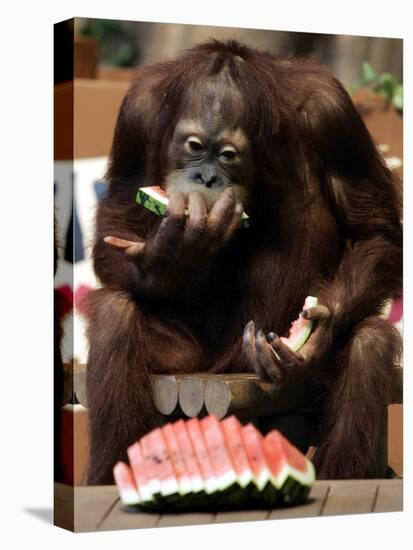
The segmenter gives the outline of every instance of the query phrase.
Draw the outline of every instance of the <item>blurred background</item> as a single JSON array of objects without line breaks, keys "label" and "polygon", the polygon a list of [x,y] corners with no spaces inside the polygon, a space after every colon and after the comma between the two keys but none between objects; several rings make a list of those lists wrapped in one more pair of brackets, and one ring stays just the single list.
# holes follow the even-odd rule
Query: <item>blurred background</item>
[{"label": "blurred background", "polygon": [[[113,68],[127,69],[142,63],[150,63],[174,58],[184,50],[210,38],[221,39],[235,38],[253,47],[267,50],[278,55],[313,55],[321,62],[330,65],[334,73],[347,87],[359,77],[361,63],[367,60],[378,73],[390,72],[398,81],[402,79],[402,40],[385,38],[287,32],[279,31],[156,23],[86,19],[75,19],[76,42],[85,44],[94,39],[97,45],[98,75],[106,77]],[[128,70],[118,73],[119,77],[127,78]]]},{"label": "blurred background", "polygon": [[[237,39],[252,47],[267,50],[277,55],[309,56],[330,67],[347,89],[385,160],[402,182],[403,174],[403,43],[401,39],[305,33],[174,24],[76,18],[55,25],[54,56],[54,121],[55,195],[56,233],[59,259],[55,276],[56,300],[58,314],[64,333],[60,361],[64,367],[64,376],[61,424],[61,478],[70,483],[82,483],[87,456],[88,438],[87,401],[84,382],[87,357],[87,342],[85,336],[85,313],[81,305],[81,298],[98,285],[94,275],[91,257],[96,206],[106,190],[105,173],[119,108],[139,65],[173,59],[186,49],[209,39]],[[389,407],[389,462],[398,475],[402,474],[402,405],[394,404]],[[390,302],[383,314],[402,331],[402,301]]]}]

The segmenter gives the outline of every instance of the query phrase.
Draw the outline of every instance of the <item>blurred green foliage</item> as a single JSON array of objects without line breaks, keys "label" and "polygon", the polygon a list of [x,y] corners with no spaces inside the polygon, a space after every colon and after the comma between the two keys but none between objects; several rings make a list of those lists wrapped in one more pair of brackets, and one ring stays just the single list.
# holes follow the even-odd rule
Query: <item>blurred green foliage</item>
[{"label": "blurred green foliage", "polygon": [[100,59],[102,63],[118,67],[127,67],[135,65],[138,55],[135,34],[119,21],[109,20],[98,20],[90,19],[85,21],[84,25],[79,29],[79,34],[95,38],[99,46],[100,54]]},{"label": "blurred green foliage", "polygon": [[369,62],[365,61],[361,64],[360,76],[350,85],[350,92],[352,93],[361,88],[368,88],[385,98],[388,103],[393,105],[397,110],[402,111],[403,109],[403,85],[397,82],[396,78],[390,73],[386,72],[379,75],[373,69]]}]

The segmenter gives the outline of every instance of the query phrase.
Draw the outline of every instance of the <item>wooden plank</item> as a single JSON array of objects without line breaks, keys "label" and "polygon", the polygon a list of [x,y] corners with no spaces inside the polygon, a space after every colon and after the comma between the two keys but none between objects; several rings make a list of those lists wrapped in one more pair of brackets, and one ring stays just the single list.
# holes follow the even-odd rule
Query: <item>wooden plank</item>
[{"label": "wooden plank", "polygon": [[304,504],[279,508],[272,510],[268,519],[280,519],[299,518],[320,516],[326,501],[330,487],[330,482],[316,482],[311,491],[308,502]]},{"label": "wooden plank", "polygon": [[156,526],[159,527],[182,526],[199,525],[212,523],[214,519],[214,515],[209,513],[203,513],[192,513],[170,514],[165,514],[161,516],[159,521]]},{"label": "wooden plank", "polygon": [[373,511],[378,487],[378,480],[340,480],[338,481],[331,481],[330,490],[321,514],[322,516],[338,515],[368,513]]},{"label": "wooden plank", "polygon": [[116,485],[111,485],[107,486],[99,486],[75,487],[75,500],[74,505],[75,509],[74,520],[75,532],[95,531],[105,515],[119,498],[119,494]]},{"label": "wooden plank", "polygon": [[377,496],[373,512],[388,512],[403,511],[403,480],[399,479],[395,479],[393,480],[381,480],[379,484]]},{"label": "wooden plank", "polygon": [[222,523],[242,522],[249,521],[260,521],[268,519],[270,512],[269,510],[244,510],[242,511],[232,511],[218,512],[213,519],[213,523],[217,524]]},{"label": "wooden plank", "polygon": [[157,526],[160,519],[159,514],[142,512],[128,512],[123,509],[120,499],[118,499],[107,515],[103,517],[101,522],[99,524],[97,530],[102,531],[109,530],[128,529],[151,528]]}]

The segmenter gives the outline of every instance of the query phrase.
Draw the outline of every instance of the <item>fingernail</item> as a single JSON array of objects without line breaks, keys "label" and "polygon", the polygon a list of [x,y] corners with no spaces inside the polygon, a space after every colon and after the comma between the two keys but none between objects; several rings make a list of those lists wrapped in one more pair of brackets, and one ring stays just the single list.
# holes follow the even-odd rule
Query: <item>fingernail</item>
[{"label": "fingernail", "polygon": [[246,325],[245,329],[246,328],[248,330],[250,330],[253,324],[253,320],[250,320]]},{"label": "fingernail", "polygon": [[277,335],[273,332],[269,332],[267,335],[267,341],[270,342],[271,342],[277,338]]},{"label": "fingernail", "polygon": [[262,330],[263,329],[259,329],[257,332],[257,337],[262,338],[264,338],[264,334]]},{"label": "fingernail", "polygon": [[235,209],[237,213],[242,213],[243,211],[243,205],[239,200],[236,205]]}]

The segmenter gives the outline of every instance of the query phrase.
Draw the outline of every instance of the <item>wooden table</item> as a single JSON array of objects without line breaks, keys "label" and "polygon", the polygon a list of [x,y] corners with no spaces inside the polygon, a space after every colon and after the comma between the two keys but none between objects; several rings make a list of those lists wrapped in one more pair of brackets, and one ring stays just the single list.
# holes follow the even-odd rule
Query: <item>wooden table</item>
[{"label": "wooden table", "polygon": [[271,520],[336,515],[403,511],[403,488],[401,479],[381,480],[353,480],[317,481],[311,492],[309,502],[303,505],[271,510],[259,510],[213,513],[154,514],[144,513],[128,513],[123,511],[116,486],[73,487],[55,483],[55,525],[78,532],[144,528],[247,521]]}]

